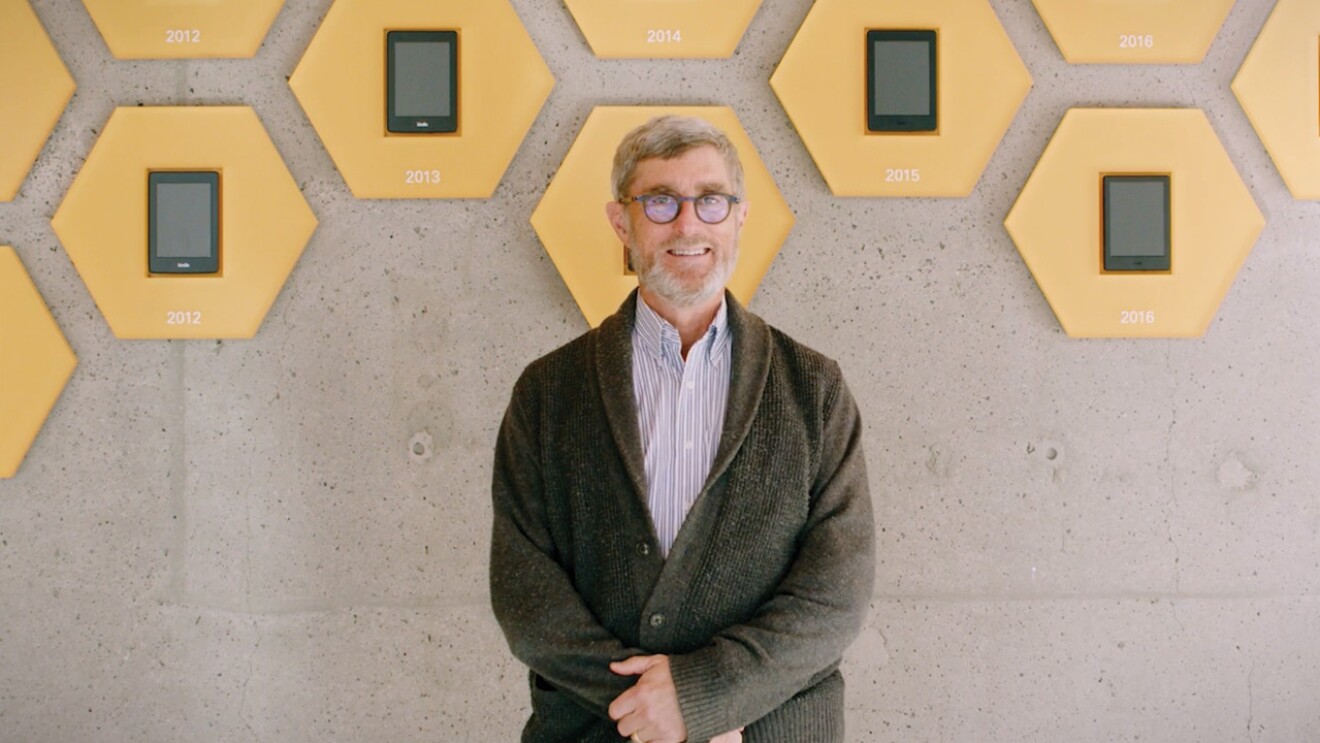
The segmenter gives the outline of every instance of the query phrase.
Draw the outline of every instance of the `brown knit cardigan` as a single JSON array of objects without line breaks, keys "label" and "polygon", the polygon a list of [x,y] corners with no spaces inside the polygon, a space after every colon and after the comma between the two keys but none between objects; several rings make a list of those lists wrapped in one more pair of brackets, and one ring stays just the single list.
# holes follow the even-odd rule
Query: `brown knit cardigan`
[{"label": "brown knit cardigan", "polygon": [[871,596],[874,567],[874,527],[861,444],[860,418],[836,363],[771,328],[727,295],[734,350],[728,409],[713,468],[666,558],[662,558],[646,504],[644,465],[632,387],[631,340],[636,292],[603,325],[529,365],[517,383],[498,437],[494,467],[490,588],[493,608],[514,655],[531,668],[532,714],[521,740],[532,742],[620,741],[605,708],[636,679],[612,674],[606,664],[637,654],[668,654],[690,741],[701,741],[744,725],[746,742],[819,743],[843,741],[843,683],[837,669],[844,649],[858,633]]}]

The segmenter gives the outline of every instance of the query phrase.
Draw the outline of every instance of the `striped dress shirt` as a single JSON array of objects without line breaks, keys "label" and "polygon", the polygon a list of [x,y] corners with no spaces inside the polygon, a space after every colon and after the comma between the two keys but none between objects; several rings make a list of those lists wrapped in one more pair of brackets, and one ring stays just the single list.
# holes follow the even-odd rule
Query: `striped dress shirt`
[{"label": "striped dress shirt", "polygon": [[727,403],[730,375],[731,338],[727,321],[727,306],[723,301],[708,331],[693,344],[684,363],[678,331],[655,312],[639,296],[632,340],[632,368],[634,392],[644,458],[648,506],[663,555],[667,556],[687,514],[701,490],[710,471],[719,444]]}]

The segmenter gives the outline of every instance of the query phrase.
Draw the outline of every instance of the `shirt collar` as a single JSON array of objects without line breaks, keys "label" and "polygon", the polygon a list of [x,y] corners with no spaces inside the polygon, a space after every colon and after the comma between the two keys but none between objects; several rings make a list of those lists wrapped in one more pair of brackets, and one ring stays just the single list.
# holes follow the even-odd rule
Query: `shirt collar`
[{"label": "shirt collar", "polygon": [[[675,328],[651,308],[640,295],[637,297],[634,333],[644,351],[660,358],[664,357],[666,348],[671,349],[677,358],[681,346],[679,334]],[[727,300],[722,296],[718,310],[704,337],[707,341],[706,348],[708,358],[714,363],[727,355],[731,342],[728,324],[728,311]]]}]

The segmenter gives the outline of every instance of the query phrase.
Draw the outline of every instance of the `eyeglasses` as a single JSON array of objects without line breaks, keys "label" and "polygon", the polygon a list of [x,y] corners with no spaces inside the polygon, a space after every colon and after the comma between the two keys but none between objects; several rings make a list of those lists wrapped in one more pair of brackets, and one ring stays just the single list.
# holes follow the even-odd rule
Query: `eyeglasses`
[{"label": "eyeglasses", "polygon": [[654,193],[620,198],[619,203],[626,205],[633,202],[641,203],[645,214],[650,221],[657,224],[667,224],[674,221],[679,215],[682,203],[692,201],[697,218],[708,224],[719,224],[729,217],[733,204],[740,203],[740,198],[734,195],[719,193],[711,193],[694,196],[679,196],[661,193]]}]

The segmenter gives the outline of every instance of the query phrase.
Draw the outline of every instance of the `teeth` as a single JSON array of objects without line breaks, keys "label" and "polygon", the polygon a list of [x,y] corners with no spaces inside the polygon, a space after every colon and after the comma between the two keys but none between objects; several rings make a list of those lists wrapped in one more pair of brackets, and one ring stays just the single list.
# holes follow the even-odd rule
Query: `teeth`
[{"label": "teeth", "polygon": [[706,252],[705,249],[689,250],[683,250],[675,249],[669,252],[678,256],[693,256],[700,255]]}]

